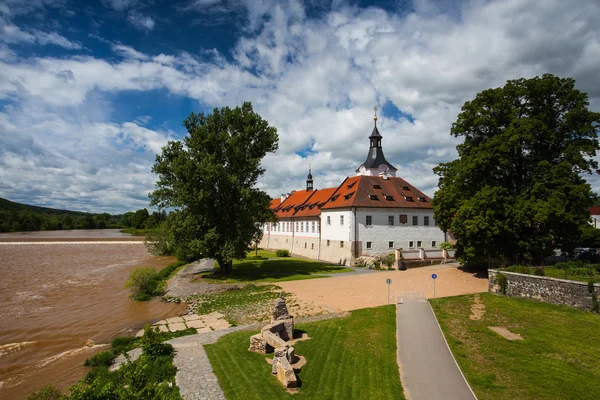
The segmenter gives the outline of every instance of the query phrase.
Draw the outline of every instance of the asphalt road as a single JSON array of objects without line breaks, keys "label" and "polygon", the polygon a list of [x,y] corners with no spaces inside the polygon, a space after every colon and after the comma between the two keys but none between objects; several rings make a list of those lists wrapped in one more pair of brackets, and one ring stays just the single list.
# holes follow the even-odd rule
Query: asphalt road
[{"label": "asphalt road", "polygon": [[398,360],[400,368],[402,382],[406,396],[410,400],[471,400],[476,399],[455,361],[449,349],[429,303],[424,293],[412,292],[397,293],[397,326]]}]

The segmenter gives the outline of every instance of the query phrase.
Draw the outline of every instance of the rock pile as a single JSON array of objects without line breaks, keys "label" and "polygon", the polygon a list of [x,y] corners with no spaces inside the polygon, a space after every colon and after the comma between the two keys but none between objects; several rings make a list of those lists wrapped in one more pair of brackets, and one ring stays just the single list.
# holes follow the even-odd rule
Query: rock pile
[{"label": "rock pile", "polygon": [[293,339],[293,317],[289,315],[283,294],[282,292],[275,305],[272,318],[271,323],[263,327],[260,333],[252,336],[250,340],[250,346],[248,350],[263,354],[274,353],[272,365],[272,374],[277,376],[278,380],[287,388],[292,388],[297,386],[297,381],[294,369],[300,369],[301,362],[300,358],[295,355],[293,347],[287,342]]}]

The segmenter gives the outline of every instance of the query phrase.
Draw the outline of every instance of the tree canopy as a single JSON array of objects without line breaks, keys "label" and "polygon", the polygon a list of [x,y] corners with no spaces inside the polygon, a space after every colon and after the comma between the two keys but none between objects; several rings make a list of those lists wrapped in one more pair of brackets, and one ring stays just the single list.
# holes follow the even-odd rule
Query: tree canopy
[{"label": "tree canopy", "polygon": [[168,222],[173,234],[175,252],[179,258],[190,260],[205,257],[216,258],[223,273],[231,272],[233,259],[244,258],[250,244],[260,228],[257,223],[272,220],[274,216],[269,207],[271,197],[255,187],[258,177],[265,173],[260,161],[269,152],[275,152],[278,146],[278,137],[276,129],[254,112],[251,103],[244,103],[242,107],[214,109],[213,113],[208,115],[193,113],[182,122],[189,134],[181,141],[170,141],[162,150],[162,154],[157,155],[152,171],[159,176],[155,191],[150,195],[152,204],[163,208],[172,207],[176,211],[169,213]]},{"label": "tree canopy", "polygon": [[488,89],[478,94],[472,101],[466,102],[451,129],[451,135],[464,138],[464,142],[456,147],[460,158],[440,165],[433,170],[439,177],[439,188],[433,199],[435,217],[442,229],[451,231],[457,241],[457,254],[464,262],[481,262],[490,257],[506,260],[514,257],[529,260],[548,254],[557,246],[569,251],[581,237],[581,227],[590,219],[588,209],[596,199],[590,186],[580,175],[593,172],[598,166],[592,157],[596,155],[599,113],[589,111],[588,95],[575,89],[575,81],[546,74],[541,77],[508,81],[504,87]]}]

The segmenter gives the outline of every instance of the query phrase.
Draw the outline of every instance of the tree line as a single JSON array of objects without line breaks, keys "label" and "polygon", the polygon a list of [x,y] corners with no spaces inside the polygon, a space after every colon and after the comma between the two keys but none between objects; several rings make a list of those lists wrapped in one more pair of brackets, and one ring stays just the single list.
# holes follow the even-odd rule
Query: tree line
[{"label": "tree line", "polygon": [[166,214],[164,210],[150,213],[146,208],[120,215],[112,215],[108,213],[88,213],[32,206],[13,202],[0,198],[0,232],[11,232],[57,230],[86,229],[116,229],[120,228],[153,229],[166,219]]}]

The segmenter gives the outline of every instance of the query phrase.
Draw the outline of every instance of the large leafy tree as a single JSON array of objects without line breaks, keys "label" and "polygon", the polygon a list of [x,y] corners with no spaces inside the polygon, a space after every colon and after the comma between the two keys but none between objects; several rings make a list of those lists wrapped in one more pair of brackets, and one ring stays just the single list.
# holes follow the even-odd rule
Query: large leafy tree
[{"label": "large leafy tree", "polygon": [[252,240],[260,229],[257,223],[272,220],[273,216],[269,208],[270,196],[255,187],[258,177],[264,173],[261,163],[262,158],[269,152],[274,152],[278,146],[278,137],[276,129],[254,112],[250,103],[244,103],[242,107],[215,109],[211,115],[192,114],[182,122],[189,134],[181,141],[170,141],[162,150],[162,154],[157,156],[153,170],[159,177],[155,191],[150,195],[152,204],[163,208],[170,207],[176,210],[169,215],[169,225],[172,230],[176,254],[181,258],[190,260],[209,256],[217,260],[223,273],[231,273],[233,259],[243,258]]},{"label": "large leafy tree", "polygon": [[474,100],[465,103],[451,130],[452,136],[464,138],[463,143],[457,146],[459,159],[438,165],[434,170],[439,176],[439,188],[433,199],[435,217],[442,229],[450,230],[457,240],[457,254],[465,262],[482,262],[492,257],[507,260],[514,258],[529,260],[548,254],[558,244],[568,251],[580,237],[580,227],[589,221],[588,207],[593,204],[595,196],[581,175],[597,169],[597,163],[592,159],[598,148],[597,132],[600,114],[588,110],[588,96],[575,88],[575,81],[547,74],[542,77],[509,81],[504,87],[489,89],[478,94]]}]

